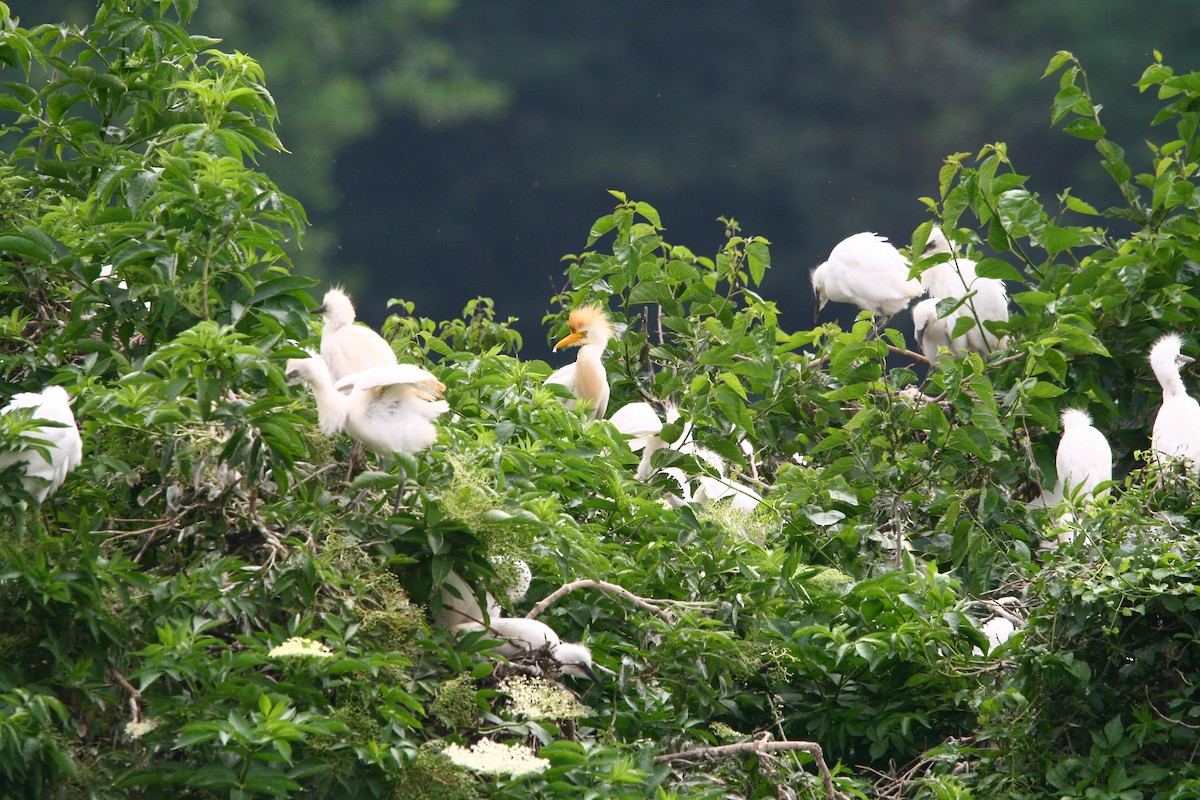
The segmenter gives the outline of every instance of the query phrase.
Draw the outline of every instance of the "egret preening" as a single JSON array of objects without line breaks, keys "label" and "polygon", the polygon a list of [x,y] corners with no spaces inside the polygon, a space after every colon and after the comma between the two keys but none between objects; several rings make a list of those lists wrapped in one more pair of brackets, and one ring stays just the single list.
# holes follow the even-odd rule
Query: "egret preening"
[{"label": "egret preening", "polygon": [[312,390],[317,407],[320,427],[327,435],[342,431],[381,456],[389,457],[398,452],[415,452],[432,445],[438,435],[433,420],[450,409],[446,401],[437,399],[446,386],[424,368],[409,364],[397,364],[376,367],[352,374],[335,383],[323,358],[288,359],[285,370],[288,384],[306,383]]},{"label": "egret preening", "polygon": [[0,453],[0,470],[18,464],[23,464],[21,483],[28,493],[34,496],[39,505],[62,485],[68,473],[76,468],[82,461],[82,442],[66,390],[59,386],[48,386],[40,393],[17,393],[0,413],[9,414],[21,409],[29,409],[30,418],[58,424],[39,426],[23,434],[38,441],[38,446],[27,449]]},{"label": "egret preening", "polygon": [[556,632],[544,623],[532,619],[492,617],[488,625],[476,622],[468,622],[453,626],[455,633],[470,632],[485,632],[489,636],[498,639],[501,643],[493,649],[498,654],[511,660],[534,655],[542,651],[553,660],[561,673],[588,678],[599,685],[599,679],[594,670],[590,650],[583,644],[562,642]]},{"label": "egret preening", "polygon": [[1192,357],[1181,355],[1182,339],[1174,333],[1162,336],[1151,349],[1150,363],[1162,389],[1163,401],[1154,422],[1151,441],[1152,448],[1162,459],[1183,458],[1188,460],[1193,468],[1200,466],[1200,403],[1188,395],[1180,374],[1181,367],[1194,361]]},{"label": "egret preening", "polygon": [[934,301],[950,298],[967,300],[946,317],[947,337],[953,330],[954,322],[963,315],[977,323],[967,330],[962,338],[965,348],[982,356],[1003,348],[1004,341],[985,327],[987,322],[1006,322],[1009,318],[1008,299],[1003,280],[976,277],[976,261],[957,256],[940,228],[934,227],[930,233],[924,255],[950,254],[950,259],[932,266],[922,273],[920,281]]},{"label": "egret preening", "polygon": [[892,316],[908,307],[911,301],[923,293],[924,289],[919,281],[909,279],[909,263],[885,238],[873,233],[859,233],[846,238],[834,247],[827,260],[812,270],[811,279],[817,302],[814,321],[828,301],[853,304],[876,315],[876,329],[881,329]]},{"label": "egret preening", "polygon": [[571,311],[568,321],[570,333],[554,344],[554,351],[571,345],[580,347],[576,362],[556,370],[545,382],[562,385],[569,389],[579,400],[590,403],[592,420],[602,418],[606,410],[610,391],[602,358],[612,333],[606,313],[600,308],[593,306],[584,306]]},{"label": "egret preening", "polygon": [[356,313],[350,298],[339,288],[332,288],[325,294],[322,305],[312,312],[324,316],[325,322],[321,337],[320,354],[324,359],[332,379],[336,383],[349,375],[377,367],[396,365],[398,360],[389,343],[373,330],[363,325],[355,325]]}]

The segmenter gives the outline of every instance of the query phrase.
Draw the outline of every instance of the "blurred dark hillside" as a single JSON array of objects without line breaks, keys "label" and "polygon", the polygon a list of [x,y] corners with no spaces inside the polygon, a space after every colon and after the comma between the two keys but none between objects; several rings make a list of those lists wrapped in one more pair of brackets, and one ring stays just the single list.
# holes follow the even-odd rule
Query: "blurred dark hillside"
[{"label": "blurred dark hillside", "polygon": [[[771,239],[774,264],[762,293],[780,303],[788,329],[812,324],[808,273],[844,235],[871,229],[902,245],[927,214],[917,197],[936,194],[938,170],[947,154],[1005,140],[1016,167],[1047,197],[1068,186],[1100,207],[1112,199],[1090,144],[1048,127],[1056,79],[1039,80],[1048,59],[1061,48],[1081,56],[1110,132],[1136,165],[1145,161],[1140,136],[1155,104],[1132,87],[1157,48],[1177,71],[1200,69],[1200,15],[1184,0],[1153,3],[938,0],[867,1],[850,4],[782,2],[572,3],[406,0],[202,0],[194,31],[219,36],[263,62],[282,117],[280,133],[294,155],[263,162],[270,173],[308,207],[315,231],[296,260],[303,270],[351,288],[363,318],[378,325],[392,296],[414,301],[424,317],[455,317],[476,294],[494,297],[500,314],[519,316],[529,358],[549,356],[542,322],[551,293],[564,282],[560,257],[583,250],[590,223],[613,206],[605,190],[618,189],[661,210],[668,239],[710,256],[722,242],[718,215],[736,217],[744,231]],[[56,0],[35,13],[42,16],[65,4]]]}]

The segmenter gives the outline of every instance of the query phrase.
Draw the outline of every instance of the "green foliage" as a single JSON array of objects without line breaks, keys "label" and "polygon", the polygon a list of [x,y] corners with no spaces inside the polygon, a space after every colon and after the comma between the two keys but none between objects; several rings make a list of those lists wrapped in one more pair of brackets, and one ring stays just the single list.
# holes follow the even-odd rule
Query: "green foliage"
[{"label": "green foliage", "polygon": [[[434,448],[403,456],[404,481],[383,462],[348,472],[349,441],[318,435],[310,398],[284,385],[280,364],[318,341],[308,322],[308,282],[293,276],[282,244],[303,226],[303,211],[253,166],[259,152],[278,148],[271,100],[255,62],[186,33],[190,4],[105,0],[89,27],[18,28],[4,8],[0,58],[21,74],[0,101],[4,137],[0,367],[14,391],[56,382],[70,388],[87,447],[83,464],[39,511],[11,480],[0,497],[0,795],[38,797],[690,797],[824,795],[811,755],[749,753],[709,763],[655,762],[666,754],[770,736],[819,742],[843,791],[865,796],[864,768],[887,771],[914,797],[1183,796],[1200,778],[1187,763],[1196,743],[1195,476],[1138,462],[1158,392],[1144,365],[1147,346],[1162,330],[1195,320],[1197,101],[1200,85],[1155,61],[1138,85],[1157,88],[1178,138],[1152,146],[1153,170],[1136,175],[1101,126],[1080,65],[1063,53],[1048,72],[1063,72],[1052,116],[1095,146],[1127,205],[1101,212],[1065,190],[1049,213],[999,144],[948,159],[930,209],[956,240],[997,252],[979,271],[1022,283],[1005,353],[946,361],[920,381],[901,331],[871,336],[865,315],[849,330],[786,331],[762,289],[771,268],[770,243],[723,218],[724,244],[711,258],[668,240],[658,209],[623,195],[591,228],[585,251],[565,257],[568,280],[546,334],[560,334],[567,308],[591,302],[609,309],[616,333],[606,361],[615,407],[640,399],[680,413],[661,433],[668,442],[687,434],[722,461],[664,447],[650,464],[737,482],[765,496],[756,509],[663,502],[681,490],[666,475],[634,480],[638,457],[612,425],[565,408],[545,362],[520,360],[521,339],[485,297],[469,302],[460,320],[430,321],[400,300],[384,328],[398,354],[436,371],[450,406]],[[589,643],[604,677],[558,720],[516,712],[502,680],[520,671],[495,659],[486,634],[456,635],[429,622],[452,570],[515,617],[570,580],[607,581],[651,602],[651,610],[613,591],[582,587],[538,611],[565,640]],[[1112,497],[1052,523],[1022,502],[1052,479],[1057,411],[1066,404],[1087,406],[1115,443],[1121,480]],[[536,750],[541,772],[468,772],[443,753],[485,739]],[[1007,593],[1032,609],[1023,634],[987,655],[979,604]],[[1069,527],[1076,541],[1044,555],[1037,546]],[[520,558],[533,574],[526,596],[517,592]],[[19,441],[24,420],[6,420],[6,441]],[[907,784],[897,770],[914,761],[924,772]],[[912,251],[921,251],[930,222],[914,231]]]}]

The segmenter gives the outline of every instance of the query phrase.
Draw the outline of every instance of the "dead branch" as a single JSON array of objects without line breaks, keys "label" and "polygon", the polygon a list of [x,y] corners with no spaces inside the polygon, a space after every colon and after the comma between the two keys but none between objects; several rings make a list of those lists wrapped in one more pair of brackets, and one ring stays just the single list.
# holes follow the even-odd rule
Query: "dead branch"
[{"label": "dead branch", "polygon": [[847,796],[834,788],[830,771],[824,759],[821,746],[815,742],[795,740],[769,741],[769,733],[760,739],[727,745],[694,748],[680,752],[657,756],[654,760],[655,765],[673,762],[684,762],[691,763],[702,760],[714,760],[748,754],[753,754],[762,756],[774,753],[799,750],[809,753],[814,759],[823,784],[826,796],[831,800],[848,800]]},{"label": "dead branch", "polygon": [[591,588],[602,592],[614,594],[637,607],[657,615],[671,625],[675,621],[669,611],[640,596],[635,595],[622,587],[616,584],[588,579],[581,579],[564,585],[550,594],[532,608],[526,615],[526,619],[535,619],[548,608],[560,599],[575,590]]}]

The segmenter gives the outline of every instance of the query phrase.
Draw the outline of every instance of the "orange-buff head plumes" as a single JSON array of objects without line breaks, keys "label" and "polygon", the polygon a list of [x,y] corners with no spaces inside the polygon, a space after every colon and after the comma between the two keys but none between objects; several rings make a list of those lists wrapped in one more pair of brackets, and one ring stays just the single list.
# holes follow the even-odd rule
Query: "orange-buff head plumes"
[{"label": "orange-buff head plumes", "polygon": [[583,306],[571,311],[567,324],[572,332],[555,344],[555,350],[574,345],[597,345],[604,347],[611,336],[611,330],[607,316],[604,310],[595,306]]}]

